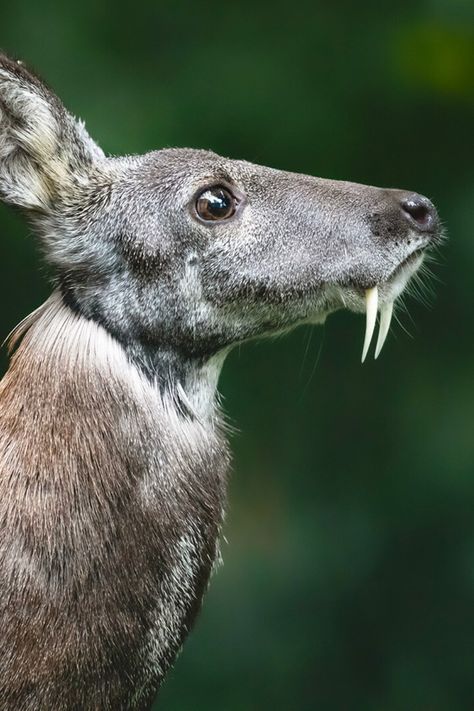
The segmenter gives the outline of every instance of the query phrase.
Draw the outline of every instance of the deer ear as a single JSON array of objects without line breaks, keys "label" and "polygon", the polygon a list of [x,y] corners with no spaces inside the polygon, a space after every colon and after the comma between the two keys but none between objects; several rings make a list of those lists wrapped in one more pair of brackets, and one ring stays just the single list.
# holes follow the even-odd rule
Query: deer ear
[{"label": "deer ear", "polygon": [[66,196],[77,185],[82,185],[87,182],[94,163],[104,157],[103,153],[86,132],[84,125],[69,114],[60,101],[45,85],[42,81],[20,63],[0,54],[0,198],[14,205],[47,213],[61,196]]}]

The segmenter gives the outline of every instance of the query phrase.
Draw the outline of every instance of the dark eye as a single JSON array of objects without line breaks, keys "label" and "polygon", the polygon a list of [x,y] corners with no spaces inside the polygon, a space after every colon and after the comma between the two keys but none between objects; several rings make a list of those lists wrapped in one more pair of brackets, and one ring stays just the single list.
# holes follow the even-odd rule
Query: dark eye
[{"label": "dark eye", "polygon": [[226,219],[230,217],[235,213],[236,207],[236,200],[229,190],[223,187],[215,187],[208,189],[198,196],[196,203],[196,212],[204,221],[217,221]]}]

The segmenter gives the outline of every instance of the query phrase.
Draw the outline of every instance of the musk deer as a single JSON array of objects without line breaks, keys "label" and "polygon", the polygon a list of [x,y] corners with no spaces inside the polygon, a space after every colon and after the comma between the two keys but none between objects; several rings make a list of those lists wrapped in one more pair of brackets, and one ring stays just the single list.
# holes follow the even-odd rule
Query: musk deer
[{"label": "musk deer", "polygon": [[0,197],[23,210],[33,223],[55,278],[53,295],[15,329],[10,337],[11,365],[0,385],[0,708],[5,711],[147,710],[194,621],[211,572],[219,556],[219,534],[223,518],[229,455],[215,393],[224,357],[235,344],[305,323],[322,323],[328,314],[343,307],[368,314],[364,358],[380,311],[379,352],[389,327],[392,305],[423,259],[423,250],[440,239],[438,216],[429,199],[414,193],[321,179],[227,159],[205,150],[167,149],[129,157],[107,157],[40,79],[20,63],[0,55]]}]

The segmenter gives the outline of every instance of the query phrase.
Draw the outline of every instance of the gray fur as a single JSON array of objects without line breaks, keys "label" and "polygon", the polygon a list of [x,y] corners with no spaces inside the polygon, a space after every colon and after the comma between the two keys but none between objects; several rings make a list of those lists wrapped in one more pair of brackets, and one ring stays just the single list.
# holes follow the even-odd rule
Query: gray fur
[{"label": "gray fur", "polygon": [[[0,56],[0,197],[24,209],[34,224],[55,275],[55,292],[47,303],[25,321],[13,335],[14,356],[0,388],[0,709],[7,711],[46,711],[147,709],[191,627],[218,554],[218,539],[224,511],[228,454],[215,394],[219,372],[229,348],[247,339],[284,331],[300,323],[319,323],[339,307],[364,311],[364,290],[378,284],[382,303],[396,298],[421,262],[421,251],[440,236],[436,215],[430,203],[430,229],[423,228],[400,207],[408,193],[298,175],[224,158],[205,150],[171,149],[125,158],[107,158],[43,83],[20,64]],[[209,186],[226,185],[241,202],[233,218],[208,224],[195,215],[196,196]]]}]

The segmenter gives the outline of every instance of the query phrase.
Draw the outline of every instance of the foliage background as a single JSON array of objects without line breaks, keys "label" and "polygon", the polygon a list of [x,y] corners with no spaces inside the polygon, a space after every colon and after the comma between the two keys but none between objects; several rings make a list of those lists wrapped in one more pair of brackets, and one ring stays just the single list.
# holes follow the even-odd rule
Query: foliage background
[{"label": "foliage background", "polygon": [[[224,553],[225,565],[215,577],[198,624],[161,694],[160,709],[171,711],[333,710],[390,711],[459,711],[474,708],[474,332],[472,326],[474,236],[473,232],[474,8],[471,0],[354,1],[199,3],[183,0],[134,3],[83,0],[79,3],[27,0],[2,4],[1,45],[37,68],[76,114],[87,118],[89,130],[111,154],[139,152],[166,145],[208,147],[224,154],[289,170],[422,191],[436,202],[451,236],[435,269],[435,301],[429,310],[411,297],[379,361],[359,366],[363,320],[343,312],[330,318],[323,330],[300,329],[284,339],[241,347],[230,357],[220,382],[228,414],[242,431],[232,439],[235,457]],[[1,208],[0,331],[3,335],[48,295],[48,287],[31,234],[17,215]]]}]

